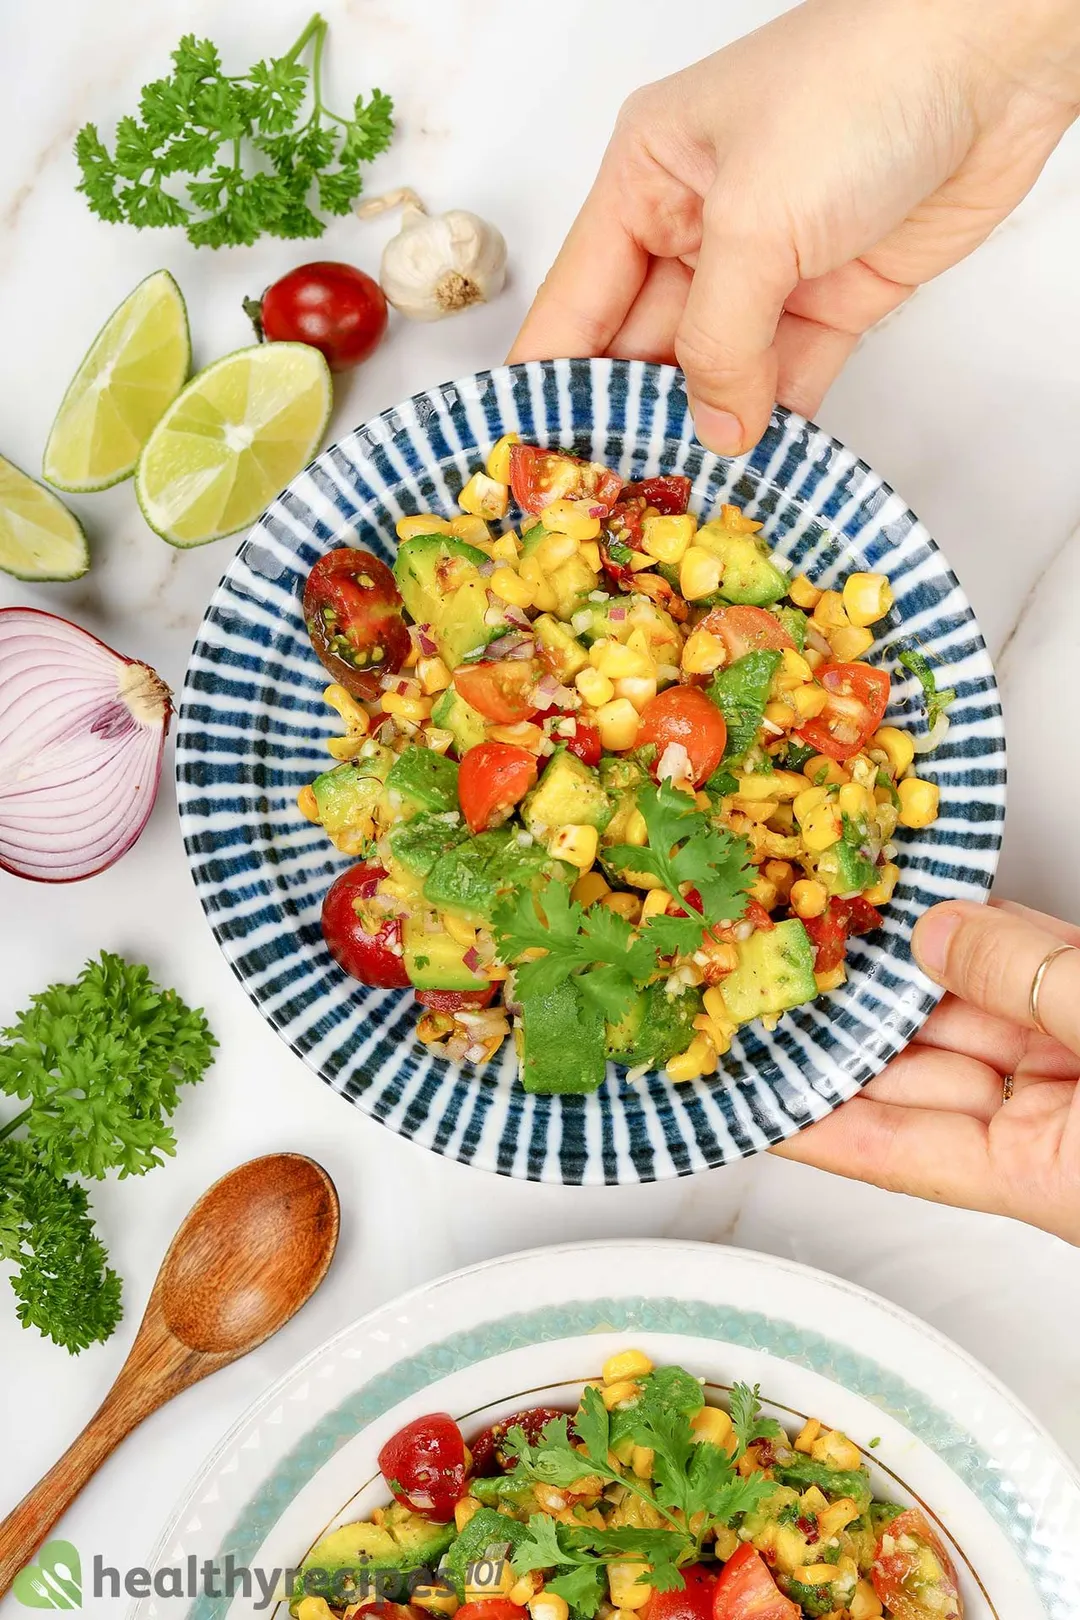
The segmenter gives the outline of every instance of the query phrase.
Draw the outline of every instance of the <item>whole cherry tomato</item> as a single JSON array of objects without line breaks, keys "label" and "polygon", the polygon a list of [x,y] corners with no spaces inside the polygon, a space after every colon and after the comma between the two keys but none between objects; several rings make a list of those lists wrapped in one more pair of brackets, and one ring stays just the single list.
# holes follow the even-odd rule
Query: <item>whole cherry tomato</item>
[{"label": "whole cherry tomato", "polygon": [[464,1441],[460,1430],[449,1414],[442,1412],[421,1417],[406,1425],[387,1441],[378,1454],[378,1464],[389,1488],[398,1501],[425,1519],[444,1524],[453,1518],[455,1505],[466,1492],[467,1471]]},{"label": "whole cherry tomato", "polygon": [[453,673],[454,685],[461,697],[486,718],[498,724],[513,724],[530,717],[537,707],[529,697],[541,676],[540,665],[533,659],[505,660],[459,666]]},{"label": "whole cherry tomato", "polygon": [[689,503],[691,480],[683,475],[659,475],[625,485],[621,493],[621,500],[639,498],[663,515],[680,515],[686,513]]},{"label": "whole cherry tomato", "polygon": [[827,693],[827,704],[821,715],[805,723],[797,733],[798,737],[818,752],[838,760],[848,759],[860,751],[876,730],[885,713],[890,693],[890,682],[887,672],[859,662],[826,664],[818,671],[817,678]]},{"label": "whole cherry tomato", "polygon": [[801,1606],[780,1593],[768,1568],[758,1551],[748,1542],[741,1545],[723,1567],[714,1590],[713,1620],[803,1620]]},{"label": "whole cherry tomato", "polygon": [[599,765],[602,755],[602,745],[598,728],[579,719],[576,723],[576,730],[573,736],[566,739],[567,749],[584,763],[594,767]]},{"label": "whole cherry tomato", "polygon": [[510,461],[511,488],[515,501],[526,512],[539,513],[555,499],[587,500],[598,508],[597,515],[608,514],[618,498],[622,485],[620,476],[601,464],[523,444],[511,446]]},{"label": "whole cherry tomato", "polygon": [[718,636],[723,641],[730,659],[734,661],[753,651],[794,649],[796,643],[775,615],[760,607],[737,605],[711,609],[697,627]]},{"label": "whole cherry tomato", "polygon": [[267,341],[297,341],[320,350],[332,371],[348,370],[370,357],[386,331],[388,317],[387,300],[377,280],[348,264],[320,260],[290,271],[265,291],[260,302],[246,301],[245,306]]},{"label": "whole cherry tomato", "polygon": [[874,1590],[894,1620],[958,1620],[962,1613],[955,1567],[941,1539],[918,1510],[909,1509],[884,1526],[878,1542],[871,1573]]},{"label": "whole cherry tomato", "polygon": [[390,569],[371,553],[353,548],[339,548],[326,553],[312,568],[305,586],[303,602],[304,620],[316,654],[335,679],[355,696],[371,700],[379,696],[381,675],[398,671],[410,651],[410,637],[402,615],[402,602]]},{"label": "whole cherry tomato", "polygon": [[[537,1441],[548,1423],[562,1417],[571,1418],[566,1410],[548,1407],[536,1407],[513,1413],[481,1432],[470,1444],[474,1472],[480,1476],[493,1475],[510,1467],[513,1460],[509,1453],[502,1449],[503,1442],[511,1429],[521,1428],[530,1444]],[[574,1437],[573,1423],[569,1422],[569,1434]]]},{"label": "whole cherry tomato", "polygon": [[461,808],[471,832],[475,834],[501,823],[535,783],[537,778],[537,758],[525,749],[509,744],[491,741],[479,744],[467,750],[460,762],[458,778],[458,794]]},{"label": "whole cherry tomato", "polygon": [[716,770],[722,760],[727,738],[727,727],[721,712],[699,688],[681,685],[668,688],[647,702],[641,711],[637,745],[654,744],[657,750],[655,769],[669,744],[680,744],[686,749],[695,786],[699,786]]},{"label": "whole cherry tomato", "polygon": [[711,1566],[696,1564],[684,1567],[681,1571],[685,1584],[683,1588],[654,1592],[641,1612],[643,1620],[711,1620],[718,1571],[715,1565]]},{"label": "whole cherry tomato", "polygon": [[401,924],[398,918],[380,919],[379,913],[364,905],[375,897],[379,880],[386,876],[384,868],[360,864],[349,869],[336,879],[324,899],[321,918],[323,935],[329,952],[346,973],[368,985],[387,988],[406,987],[410,984],[401,953]]},{"label": "whole cherry tomato", "polygon": [[417,1003],[432,1010],[451,1014],[465,1010],[475,1011],[486,1008],[491,1002],[494,996],[496,987],[493,983],[487,989],[470,991],[440,990],[419,990],[415,991]]}]

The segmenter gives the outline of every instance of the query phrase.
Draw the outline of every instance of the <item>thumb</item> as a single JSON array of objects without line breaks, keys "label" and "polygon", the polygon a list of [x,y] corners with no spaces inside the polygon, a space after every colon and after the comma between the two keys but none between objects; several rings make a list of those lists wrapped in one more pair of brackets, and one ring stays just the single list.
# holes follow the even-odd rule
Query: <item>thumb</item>
[{"label": "thumb", "polygon": [[[913,936],[913,953],[922,969],[961,999],[985,1011],[1027,1027],[1038,1027],[1031,1014],[1032,988],[1041,964],[1063,944],[1062,933],[1072,936],[1076,932],[1062,923],[1058,934],[1041,925],[1054,920],[976,903],[948,902],[933,908],[918,921]],[[1080,1054],[1080,950],[1071,944],[1047,966],[1038,991],[1037,1010],[1044,1030],[1075,1053]]]},{"label": "thumb", "polygon": [[709,448],[721,455],[739,455],[753,446],[765,432],[776,396],[777,368],[775,337],[784,302],[798,281],[798,271],[791,248],[742,228],[714,191],[706,197],[703,209],[703,234],[692,283],[675,340],[675,355],[685,375],[697,436]]}]

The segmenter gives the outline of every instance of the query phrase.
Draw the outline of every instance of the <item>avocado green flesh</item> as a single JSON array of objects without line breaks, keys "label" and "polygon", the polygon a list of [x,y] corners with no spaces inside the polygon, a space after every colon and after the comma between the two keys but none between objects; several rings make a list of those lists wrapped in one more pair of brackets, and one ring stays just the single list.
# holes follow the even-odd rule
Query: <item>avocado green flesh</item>
[{"label": "avocado green flesh", "polygon": [[566,824],[587,825],[602,830],[611,818],[612,804],[595,770],[567,751],[559,751],[552,756],[535,788],[528,795],[522,805],[522,818],[530,831],[540,836]]},{"label": "avocado green flesh", "polygon": [[408,807],[440,813],[458,811],[458,765],[430,748],[410,745],[397,756],[386,777],[387,791],[396,792]]},{"label": "avocado green flesh", "polygon": [[425,931],[421,922],[408,915],[402,925],[403,961],[411,983],[416,989],[438,989],[458,991],[484,990],[489,982],[483,975],[475,973],[466,966],[464,958],[468,949],[444,932],[434,933]]},{"label": "avocado green flesh", "polygon": [[433,906],[450,911],[474,925],[490,923],[496,905],[501,897],[535,885],[542,877],[553,871],[557,877],[569,871],[562,863],[553,863],[542,845],[536,843],[521,848],[516,827],[507,826],[474,836],[440,857],[431,868],[424,886],[424,896]]},{"label": "avocado green flesh", "polygon": [[382,1526],[360,1521],[339,1527],[323,1537],[303,1562],[293,1595],[292,1609],[304,1595],[322,1596],[329,1602],[344,1605],[363,1592],[365,1574],[383,1571],[404,1574],[419,1568],[434,1568],[455,1538],[454,1525],[432,1524],[396,1504],[388,1510]]},{"label": "avocado green flesh", "polygon": [[678,1053],[686,1050],[695,1036],[694,1020],[702,1011],[701,993],[690,989],[677,996],[668,995],[663,984],[657,983],[640,992],[633,1006],[620,1022],[606,1027],[606,1055],[612,1061],[632,1068],[646,1063],[651,1069],[659,1069]]},{"label": "avocado green flesh", "polygon": [[723,997],[733,1019],[741,1024],[766,1015],[780,1013],[816,997],[817,989],[814,973],[814,951],[803,923],[796,918],[776,924],[771,930],[759,929],[739,945],[739,965],[723,981]]},{"label": "avocado green flesh", "polygon": [[519,1054],[523,1087],[527,1092],[543,1094],[584,1094],[597,1090],[605,1075],[604,1024],[599,1008],[582,996],[572,979],[566,979],[546,995],[530,997],[522,1001],[522,1028]]},{"label": "avocado green flesh", "polygon": [[451,685],[439,698],[433,706],[431,718],[433,726],[451,731],[458,754],[462,756],[471,748],[483,742],[486,737],[486,722],[483,716],[474,708]]},{"label": "avocado green flesh", "polygon": [[460,818],[455,822],[447,822],[441,814],[422,813],[406,821],[396,823],[389,831],[388,838],[393,859],[410,874],[423,879],[427,877],[438,859],[464,841],[468,835],[466,826]]}]

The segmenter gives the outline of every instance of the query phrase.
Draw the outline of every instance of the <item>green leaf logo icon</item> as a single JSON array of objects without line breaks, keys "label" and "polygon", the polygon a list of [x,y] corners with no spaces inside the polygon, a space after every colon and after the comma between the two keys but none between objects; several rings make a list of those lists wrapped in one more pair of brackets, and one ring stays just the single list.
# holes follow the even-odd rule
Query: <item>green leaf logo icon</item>
[{"label": "green leaf logo icon", "polygon": [[28,1565],[16,1576],[12,1589],[17,1600],[25,1606],[40,1609],[69,1610],[82,1608],[81,1560],[77,1549],[67,1540],[51,1540],[42,1547],[37,1564]]}]

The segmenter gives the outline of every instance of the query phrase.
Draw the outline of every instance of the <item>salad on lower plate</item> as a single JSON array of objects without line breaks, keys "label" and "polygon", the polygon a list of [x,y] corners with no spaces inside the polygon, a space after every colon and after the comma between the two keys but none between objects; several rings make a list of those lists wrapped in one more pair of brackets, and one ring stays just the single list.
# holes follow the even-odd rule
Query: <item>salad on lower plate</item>
[{"label": "salad on lower plate", "polygon": [[302,1562],[291,1598],[295,1620],[426,1620],[738,1620],[874,1620],[962,1620],[956,1570],[942,1539],[921,1510],[878,1499],[858,1447],[844,1434],[811,1417],[792,1440],[760,1410],[757,1388],[735,1384],[726,1408],[707,1403],[702,1382],[678,1366],[655,1367],[643,1352],[631,1349],[612,1355],[573,1413],[547,1407],[520,1410],[465,1442],[461,1429],[445,1411],[415,1419],[385,1443],[377,1459],[393,1501],[364,1520],[325,1533]]},{"label": "salad on lower plate", "polygon": [[[337,763],[301,790],[298,808],[356,863],[330,887],[321,918],[327,947],[344,970],[368,986],[413,988],[423,1008],[417,1038],[456,1061],[484,1065],[512,1032],[527,1091],[584,1094],[601,1085],[607,1060],[683,1082],[714,1074],[738,1027],[758,1018],[770,1029],[786,1011],[842,985],[847,940],[878,928],[899,877],[896,827],[926,828],[938,814],[938,786],[916,775],[913,736],[886,723],[889,672],[865,661],[893,598],[883,573],[853,572],[834,590],[788,574],[754,522],[729,503],[702,520],[689,512],[690,479],[667,475],[628,484],[608,467],[522,443],[507,434],[461,490],[459,515],[402,517],[393,572],[370,552],[341,546],[319,559],[306,581],[303,615],[316,652],[335,680],[324,694],[346,727],[328,746]],[[947,701],[924,658],[914,653],[932,720]],[[498,533],[514,499],[522,516]]]}]

